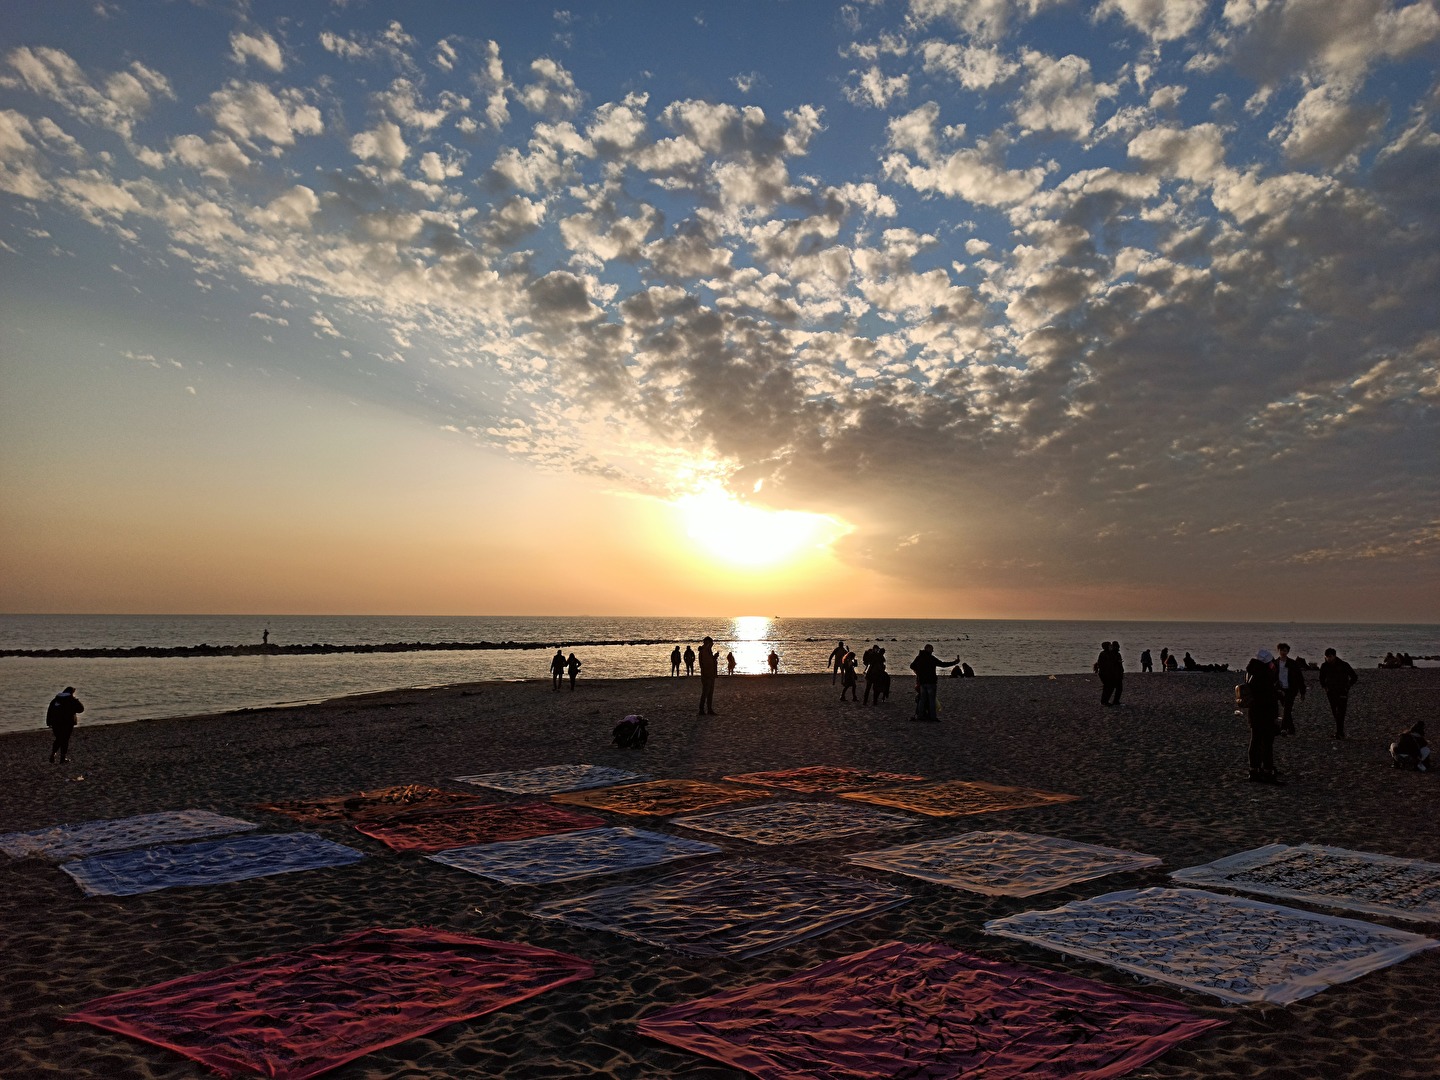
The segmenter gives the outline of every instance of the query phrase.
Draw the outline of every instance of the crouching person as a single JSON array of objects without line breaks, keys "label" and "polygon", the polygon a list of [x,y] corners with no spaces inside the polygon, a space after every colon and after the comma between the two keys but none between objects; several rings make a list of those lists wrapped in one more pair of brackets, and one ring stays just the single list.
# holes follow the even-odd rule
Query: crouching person
[{"label": "crouching person", "polygon": [[1390,746],[1393,765],[1398,768],[1427,772],[1431,766],[1430,762],[1431,750],[1425,737],[1425,725],[1423,721],[1418,721],[1407,731],[1400,734]]}]

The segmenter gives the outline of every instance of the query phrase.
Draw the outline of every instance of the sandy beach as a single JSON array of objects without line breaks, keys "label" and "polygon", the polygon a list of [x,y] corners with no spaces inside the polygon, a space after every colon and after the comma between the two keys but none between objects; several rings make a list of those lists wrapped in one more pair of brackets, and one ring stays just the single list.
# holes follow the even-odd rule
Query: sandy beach
[{"label": "sandy beach", "polygon": [[[1281,789],[1246,782],[1244,721],[1232,713],[1233,673],[1128,676],[1121,709],[1101,709],[1092,677],[995,677],[941,682],[941,724],[913,724],[907,678],[881,707],[842,703],[828,675],[720,678],[714,718],[694,716],[699,679],[581,680],[575,691],[552,692],[548,680],[387,692],[308,706],[77,729],[69,766],[47,765],[48,731],[0,736],[0,832],[195,807],[246,818],[275,833],[302,827],[257,803],[414,783],[464,791],[453,776],[564,763],[618,765],[659,778],[712,780],[747,771],[825,764],[1026,786],[1079,796],[1067,803],[925,822],[902,842],[985,829],[1011,829],[1149,853],[1165,863],[1025,899],[983,896],[847,864],[841,854],[903,841],[869,838],[766,849],[705,834],[728,853],[902,886],[912,903],[752,960],[700,960],[525,914],[538,903],[658,875],[656,869],[573,883],[512,888],[385,847],[343,823],[303,826],[374,856],[352,866],[124,898],[86,897],[52,864],[0,859],[0,939],[8,973],[0,987],[0,1075],[162,1080],[205,1075],[194,1062],[167,1050],[61,1020],[91,999],[374,927],[429,926],[569,952],[594,964],[595,975],[494,1013],[377,1051],[333,1071],[334,1078],[390,1080],[467,1076],[659,1078],[743,1075],[635,1033],[641,1015],[734,986],[773,980],[888,941],[936,942],[1153,993],[1228,1022],[1131,1073],[1136,1077],[1418,1078],[1435,1076],[1440,1058],[1440,949],[1285,1006],[1233,1006],[984,933],[985,920],[1116,890],[1166,884],[1168,871],[1270,843],[1315,843],[1440,862],[1439,777],[1393,771],[1385,749],[1392,734],[1437,712],[1440,670],[1361,671],[1344,742],[1334,741],[1324,696],[1315,688],[1298,710],[1299,735],[1277,741],[1277,763],[1291,782]],[[634,752],[610,748],[610,728],[631,711],[651,719],[650,745]],[[655,818],[612,821],[696,837]],[[1434,935],[1440,926],[1354,916]]]}]

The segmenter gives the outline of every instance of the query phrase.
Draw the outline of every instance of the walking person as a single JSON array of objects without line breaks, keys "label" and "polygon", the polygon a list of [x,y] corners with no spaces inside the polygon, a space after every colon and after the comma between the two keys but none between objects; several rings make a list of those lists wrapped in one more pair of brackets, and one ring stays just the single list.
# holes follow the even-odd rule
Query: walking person
[{"label": "walking person", "polygon": [[573,693],[577,677],[583,662],[578,659],[574,652],[571,652],[566,662],[566,669],[569,681],[569,687]]},{"label": "walking person", "polygon": [[1153,662],[1150,650],[1148,648],[1141,653],[1140,658],[1142,669],[1142,673],[1153,673]]},{"label": "walking person", "polygon": [[853,651],[848,651],[841,662],[841,685],[842,689],[840,701],[846,700],[846,691],[850,693],[850,700],[858,702],[856,669],[858,661]]},{"label": "walking person", "polygon": [[561,690],[566,668],[566,659],[562,649],[557,649],[550,663],[550,669],[552,676],[552,690],[557,692]]},{"label": "walking person", "polygon": [[882,684],[886,677],[884,649],[878,645],[867,651],[868,660],[864,669],[864,678],[865,686],[863,703],[870,704],[873,693],[874,704],[878,705],[880,701]]},{"label": "walking person", "polygon": [[1268,649],[1261,648],[1247,665],[1245,675],[1248,692],[1248,724],[1250,729],[1249,758],[1249,777],[1251,781],[1279,785],[1283,784],[1276,769],[1273,753],[1280,711],[1281,695],[1277,671],[1273,656]]},{"label": "walking person", "polygon": [[837,642],[837,645],[830,655],[828,663],[832,670],[832,686],[834,685],[838,677],[840,671],[841,663],[848,650],[842,640]]},{"label": "walking person", "polygon": [[1334,648],[1327,648],[1324,653],[1325,660],[1320,666],[1318,680],[1327,697],[1334,721],[1334,739],[1345,739],[1345,723],[1350,689],[1359,679],[1352,666],[1339,658]]},{"label": "walking person", "polygon": [[713,706],[713,697],[718,671],[718,654],[713,651],[713,639],[707,635],[702,641],[699,656],[701,683],[701,693],[698,714],[705,715],[716,715]]},{"label": "walking person", "polygon": [[1290,646],[1286,643],[1279,643],[1276,647],[1277,653],[1276,662],[1277,674],[1281,691],[1281,708],[1280,733],[1293,736],[1296,732],[1293,716],[1293,707],[1297,698],[1303,700],[1306,693],[1303,664],[1290,656]]},{"label": "walking person", "polygon": [[671,671],[672,677],[677,677],[679,676],[682,659],[680,647],[677,644],[670,655]]},{"label": "walking person", "polygon": [[77,716],[84,711],[84,706],[74,695],[75,687],[67,686],[47,705],[46,726],[52,730],[53,738],[49,759],[50,763],[55,763],[57,753],[62,764],[67,762],[70,742],[73,731],[77,725]]},{"label": "walking person", "polygon": [[1101,651],[1092,668],[1101,680],[1102,690],[1100,702],[1102,706],[1119,705],[1123,686],[1123,660],[1119,651],[1119,642],[1102,642]]},{"label": "walking person", "polygon": [[953,661],[941,662],[935,657],[932,644],[927,643],[910,665],[911,670],[915,673],[917,681],[917,711],[915,719],[921,721],[938,722],[938,669],[953,667],[961,662],[958,656]]}]

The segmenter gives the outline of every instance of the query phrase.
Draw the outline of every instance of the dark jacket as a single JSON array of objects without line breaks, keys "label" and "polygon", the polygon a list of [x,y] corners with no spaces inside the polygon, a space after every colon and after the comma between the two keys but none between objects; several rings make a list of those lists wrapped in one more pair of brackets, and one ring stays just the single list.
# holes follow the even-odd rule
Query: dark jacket
[{"label": "dark jacket", "polygon": [[910,663],[910,668],[917,675],[918,681],[922,684],[938,684],[937,670],[941,667],[952,667],[959,663],[958,659],[951,662],[940,662],[933,653],[922,652]]},{"label": "dark jacket", "polygon": [[702,645],[698,655],[701,678],[715,678],[718,674],[718,654],[709,647]]},{"label": "dark jacket", "polygon": [[1277,658],[1276,665],[1284,664],[1288,674],[1289,690],[1303,696],[1306,691],[1306,686],[1304,674],[1304,666],[1293,656],[1282,659]]},{"label": "dark jacket", "polygon": [[1114,649],[1107,649],[1100,653],[1095,665],[1095,670],[1103,681],[1113,681],[1123,676],[1124,670],[1123,658],[1120,652]]},{"label": "dark jacket", "polygon": [[1249,716],[1252,723],[1258,720],[1274,720],[1278,717],[1280,692],[1276,670],[1273,663],[1266,663],[1256,658],[1252,658],[1246,668],[1246,681],[1249,686]]},{"label": "dark jacket", "polygon": [[1321,664],[1318,679],[1320,684],[1328,693],[1347,697],[1349,689],[1358,681],[1358,677],[1350,664],[1338,658],[1327,659]]},{"label": "dark jacket", "polygon": [[80,700],[72,695],[62,693],[56,696],[47,706],[46,727],[57,730],[73,729],[77,724],[77,715],[85,710]]}]

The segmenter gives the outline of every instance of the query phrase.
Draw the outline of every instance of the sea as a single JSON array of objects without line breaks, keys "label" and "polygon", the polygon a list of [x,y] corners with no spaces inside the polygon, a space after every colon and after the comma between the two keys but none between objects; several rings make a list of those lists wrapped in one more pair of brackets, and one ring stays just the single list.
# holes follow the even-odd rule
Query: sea
[{"label": "sea", "polygon": [[546,679],[554,646],[582,660],[581,679],[668,676],[671,645],[585,645],[589,641],[646,639],[698,644],[703,636],[713,636],[721,655],[733,650],[739,674],[762,674],[772,649],[781,657],[780,673],[821,672],[839,639],[861,652],[873,642],[884,644],[892,672],[904,671],[922,645],[931,642],[940,658],[964,660],[980,675],[1040,675],[1089,672],[1103,640],[1120,640],[1128,671],[1138,671],[1141,650],[1190,652],[1200,664],[1225,663],[1240,669],[1256,649],[1287,641],[1296,655],[1317,661],[1330,646],[1358,670],[1374,667],[1387,652],[1440,655],[1440,625],[1364,624],[791,618],[756,616],[700,617],[524,617],[0,615],[0,649],[27,649],[258,644],[267,628],[272,644],[513,641],[547,643],[548,649],[459,652],[160,658],[0,658],[0,733],[43,728],[46,703],[61,689],[72,684],[86,707],[82,724],[110,723],[310,702],[385,689],[440,686],[489,680]]}]

